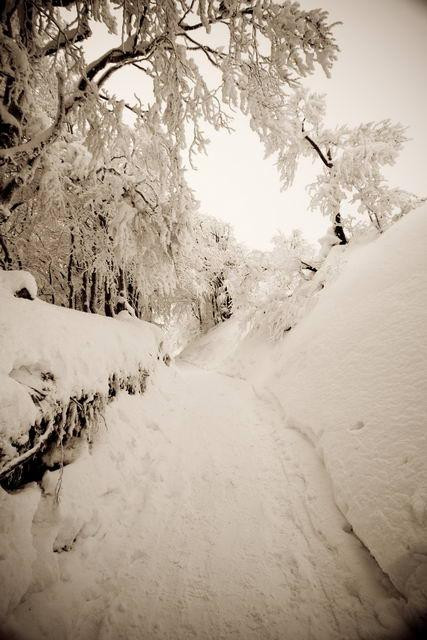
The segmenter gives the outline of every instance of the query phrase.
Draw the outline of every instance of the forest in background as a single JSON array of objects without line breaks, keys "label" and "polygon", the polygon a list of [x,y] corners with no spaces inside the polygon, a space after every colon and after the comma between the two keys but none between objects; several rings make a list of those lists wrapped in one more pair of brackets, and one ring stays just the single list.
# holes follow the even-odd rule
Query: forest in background
[{"label": "forest in background", "polygon": [[[404,126],[387,121],[364,123],[354,129],[340,123],[333,130],[324,127],[325,98],[306,89],[302,81],[319,66],[329,75],[339,51],[329,15],[321,9],[306,11],[295,2],[228,0],[176,0],[125,2],[118,0],[55,0],[48,2],[6,0],[1,10],[0,197],[0,265],[5,269],[26,269],[36,276],[40,297],[52,303],[84,311],[112,315],[129,305],[138,317],[170,326],[186,326],[189,333],[205,330],[227,318],[238,308],[254,327],[262,325],[276,338],[292,327],[304,302],[320,285],[310,283],[333,245],[346,245],[362,233],[378,234],[421,202],[419,197],[388,185],[381,168],[394,163],[405,140]],[[236,242],[229,226],[202,211],[185,181],[185,172],[197,153],[208,151],[204,126],[230,129],[235,109],[243,111],[268,154],[275,157],[283,188],[291,185],[300,158],[309,157],[320,167],[317,179],[310,187],[311,205],[330,219],[331,226],[318,255],[299,233],[274,237],[272,252],[248,251]],[[108,79],[130,64],[141,72],[141,91],[135,88],[137,102],[131,105],[108,93]],[[92,37],[93,22],[102,23],[109,34],[116,34],[117,44],[93,60],[86,60],[85,43]],[[123,111],[131,112],[132,124],[124,122]]]}]

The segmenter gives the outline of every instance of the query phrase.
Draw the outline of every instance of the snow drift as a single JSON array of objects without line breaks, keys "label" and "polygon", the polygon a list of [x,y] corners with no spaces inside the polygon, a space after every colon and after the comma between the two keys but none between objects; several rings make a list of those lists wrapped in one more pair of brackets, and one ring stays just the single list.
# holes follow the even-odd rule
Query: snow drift
[{"label": "snow drift", "polygon": [[[252,380],[258,389],[274,394],[283,408],[287,424],[308,436],[322,458],[333,485],[336,502],[356,533],[400,592],[407,598],[415,615],[427,612],[427,254],[425,244],[427,233],[427,208],[423,207],[402,219],[381,236],[369,243],[351,246],[340,258],[342,272],[329,278],[326,288],[318,294],[316,304],[280,343],[273,344],[258,336],[238,339],[238,325],[236,319],[217,328],[182,354],[184,359]],[[331,251],[329,260],[336,263],[337,248]],[[215,348],[219,339],[223,344],[220,355]]]},{"label": "snow drift", "polygon": [[38,300],[15,298],[14,293],[25,288],[34,299],[37,292],[35,282],[30,274],[23,272],[2,272],[0,282],[0,475],[4,476],[19,461],[41,450],[55,430],[63,437],[67,429],[75,432],[81,422],[90,427],[95,413],[101,413],[105,404],[121,387],[132,391],[143,390],[145,379],[158,360],[161,331],[158,327],[132,318],[127,314],[123,321],[61,308]]}]

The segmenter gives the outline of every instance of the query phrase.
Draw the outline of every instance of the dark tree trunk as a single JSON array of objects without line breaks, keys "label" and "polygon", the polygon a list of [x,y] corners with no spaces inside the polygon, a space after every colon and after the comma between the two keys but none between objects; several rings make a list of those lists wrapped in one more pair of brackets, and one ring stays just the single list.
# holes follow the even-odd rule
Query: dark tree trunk
[{"label": "dark tree trunk", "polygon": [[68,308],[74,308],[74,285],[73,281],[74,261],[74,257],[75,239],[73,229],[70,234],[70,253],[69,257],[67,274],[68,290]]},{"label": "dark tree trunk", "polygon": [[119,269],[118,284],[118,290],[119,292],[123,291],[125,294],[126,290],[126,281],[125,274],[122,268]]},{"label": "dark tree trunk", "polygon": [[89,313],[90,309],[88,297],[89,289],[89,283],[88,274],[87,270],[84,270],[82,278],[82,288],[81,292],[82,304],[82,310]]},{"label": "dark tree trunk", "polygon": [[135,290],[133,284],[130,282],[128,282],[127,289],[127,294],[128,300],[131,306],[135,309],[136,303],[136,299]]},{"label": "dark tree trunk", "polygon": [[55,304],[56,300],[55,299],[55,293],[53,283],[52,264],[53,263],[49,263],[48,273],[49,279],[49,283],[51,291],[51,303],[54,304]]},{"label": "dark tree trunk", "polygon": [[114,317],[114,311],[112,298],[111,289],[107,281],[105,279],[104,281],[104,307],[105,315],[109,317]]},{"label": "dark tree trunk", "polygon": [[137,318],[141,319],[141,311],[140,294],[138,290],[136,290],[134,297],[134,303],[135,301],[134,307],[135,313]]},{"label": "dark tree trunk", "polygon": [[90,283],[90,295],[89,308],[92,313],[98,313],[97,300],[97,277],[96,272],[94,269],[91,274]]},{"label": "dark tree trunk", "polygon": [[341,216],[339,212],[335,217],[334,232],[336,236],[340,241],[339,243],[340,245],[344,245],[348,243],[341,221]]}]

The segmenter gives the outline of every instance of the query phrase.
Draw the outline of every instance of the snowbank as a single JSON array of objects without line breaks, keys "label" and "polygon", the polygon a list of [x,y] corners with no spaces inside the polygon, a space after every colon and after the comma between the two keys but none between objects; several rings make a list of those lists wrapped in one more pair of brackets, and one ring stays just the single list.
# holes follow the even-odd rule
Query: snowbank
[{"label": "snowbank", "polygon": [[9,494],[0,488],[0,637],[39,640],[43,638],[98,638],[96,631],[119,588],[117,571],[123,565],[128,568],[136,558],[131,556],[139,539],[138,532],[129,529],[129,521],[141,510],[136,496],[147,491],[147,474],[150,470],[148,450],[157,435],[142,422],[132,419],[135,406],[143,410],[145,396],[122,395],[108,406],[92,447],[82,438],[78,458],[62,469],[46,471],[40,484],[30,483],[21,491]]},{"label": "snowbank", "polygon": [[[34,291],[29,273],[22,277],[14,271],[13,282],[3,274],[0,281],[0,472],[12,460],[33,446],[30,436],[37,441],[47,433],[46,423],[74,400],[76,407],[82,411],[81,399],[100,405],[103,399],[115,394],[119,386],[136,384],[132,381],[141,380],[156,364],[162,332],[156,326],[134,319],[123,321],[61,308],[38,300],[27,300],[14,297],[15,290],[24,282]],[[36,435],[29,430],[34,424],[40,432]]]},{"label": "snowbank", "polygon": [[309,436],[322,456],[333,483],[337,503],[355,531],[397,587],[419,611],[427,611],[427,307],[427,254],[425,244],[427,228],[426,210],[421,210],[404,218],[376,241],[353,251],[342,273],[319,298],[318,304],[283,343],[278,360],[266,383],[279,399],[290,421]]},{"label": "snowbank", "polygon": [[[224,361],[210,363],[208,339],[183,354],[184,358],[237,375],[244,375],[276,396],[284,410],[288,425],[307,435],[321,456],[332,481],[337,504],[355,531],[400,592],[407,597],[413,610],[426,613],[427,609],[427,265],[427,211],[425,207],[406,216],[381,236],[368,244],[355,246],[346,254],[341,273],[318,295],[316,305],[279,344],[268,343],[260,338],[248,337],[239,343],[235,340],[236,322],[229,324],[229,350],[223,349]],[[220,330],[226,339],[227,326]]]}]

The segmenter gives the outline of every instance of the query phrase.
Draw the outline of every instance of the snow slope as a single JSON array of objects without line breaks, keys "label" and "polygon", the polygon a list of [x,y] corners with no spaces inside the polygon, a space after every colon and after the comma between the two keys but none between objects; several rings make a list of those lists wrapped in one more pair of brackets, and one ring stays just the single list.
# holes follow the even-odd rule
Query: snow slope
[{"label": "snow slope", "polygon": [[[427,256],[425,241],[427,232],[427,208],[423,207],[402,219],[375,241],[354,247],[344,256],[346,261],[341,272],[319,295],[315,306],[281,343],[269,344],[259,336],[236,340],[236,320],[203,338],[182,355],[185,359],[252,380],[258,388],[272,393],[282,407],[286,418],[286,425],[306,435],[323,461],[332,483],[336,501],[345,517],[399,591],[407,598],[413,611],[422,614],[427,612]],[[229,347],[222,346],[223,359],[217,357],[216,343],[219,336]]]},{"label": "snow slope", "polygon": [[[46,472],[41,489],[33,485],[16,495],[3,494],[2,506],[21,519],[5,531],[3,554],[10,559],[1,584],[8,601],[4,608],[3,629],[7,637],[60,640],[217,640],[221,639],[262,640],[348,640],[389,638],[402,629],[400,603],[393,589],[351,531],[335,506],[326,473],[309,443],[292,429],[284,429],[280,407],[255,394],[250,383],[183,364],[169,368],[161,366],[142,397],[123,394],[107,408],[105,428],[101,426],[91,449],[84,450],[78,460],[64,468],[58,506],[54,498],[61,471]],[[19,528],[22,532],[15,545],[10,533]],[[12,583],[13,569],[21,571]]]}]

